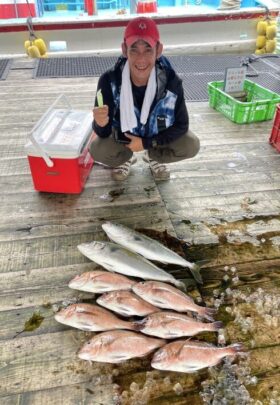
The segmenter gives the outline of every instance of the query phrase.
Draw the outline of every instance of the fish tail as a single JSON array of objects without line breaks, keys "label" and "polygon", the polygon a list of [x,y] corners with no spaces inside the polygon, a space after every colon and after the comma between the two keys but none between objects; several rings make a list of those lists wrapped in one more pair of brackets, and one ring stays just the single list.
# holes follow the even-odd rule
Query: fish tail
[{"label": "fish tail", "polygon": [[221,321],[217,321],[210,324],[206,324],[209,325],[209,329],[212,331],[218,331],[218,330],[223,328],[224,325],[223,324]]},{"label": "fish tail", "polygon": [[234,343],[227,347],[229,354],[230,355],[236,355],[238,353],[245,353],[246,351],[245,346],[241,343]]},{"label": "fish tail", "polygon": [[206,319],[213,322],[214,320],[213,316],[216,314],[217,310],[213,308],[203,307],[202,306],[198,313]]},{"label": "fish tail", "polygon": [[144,317],[144,319],[137,321],[131,322],[133,326],[133,330],[136,331],[140,331],[144,329],[146,324],[146,320]]},{"label": "fish tail", "polygon": [[190,263],[189,269],[197,283],[202,284],[203,284],[203,280],[201,275],[200,272],[200,266],[198,264],[194,263]]},{"label": "fish tail", "polygon": [[186,291],[186,285],[182,281],[174,279],[174,280],[173,284],[178,288],[183,291]]},{"label": "fish tail", "polygon": [[135,324],[135,322],[125,322],[125,327],[123,327],[127,330],[135,331],[137,330]]}]

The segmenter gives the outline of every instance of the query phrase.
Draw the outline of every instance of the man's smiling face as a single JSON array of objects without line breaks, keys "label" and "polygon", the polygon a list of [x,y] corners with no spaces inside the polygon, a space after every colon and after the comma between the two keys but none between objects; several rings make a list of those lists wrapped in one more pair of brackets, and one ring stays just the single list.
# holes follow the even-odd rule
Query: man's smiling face
[{"label": "man's smiling face", "polygon": [[137,86],[143,86],[147,85],[147,84],[151,71],[155,65],[156,59],[161,55],[162,49],[162,45],[159,43],[152,47],[146,42],[142,40],[139,40],[133,44],[129,48],[123,43],[123,53],[127,58],[129,63],[131,79],[133,83]]}]

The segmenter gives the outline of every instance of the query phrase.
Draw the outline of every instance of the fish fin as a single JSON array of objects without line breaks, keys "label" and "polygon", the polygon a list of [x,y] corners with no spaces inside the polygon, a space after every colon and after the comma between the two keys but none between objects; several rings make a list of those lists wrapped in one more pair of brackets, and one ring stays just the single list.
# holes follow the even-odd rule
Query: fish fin
[{"label": "fish fin", "polygon": [[186,344],[190,346],[201,347],[215,348],[216,346],[212,343],[207,342],[203,341],[196,340],[192,340],[192,337],[191,337],[185,341],[184,344],[184,345]]},{"label": "fish fin", "polygon": [[121,307],[121,306],[117,308],[118,309],[113,311],[116,312],[123,316],[127,317],[130,316],[134,316],[134,314],[129,311],[126,307]]},{"label": "fish fin", "polygon": [[202,284],[203,284],[203,280],[201,275],[200,272],[201,269],[199,265],[194,263],[191,264],[193,265],[189,267],[189,269],[197,283]]},{"label": "fish fin", "polygon": [[[171,331],[165,336],[169,339],[174,339],[182,337],[182,333],[174,332]],[[169,326],[171,326],[170,323]]]},{"label": "fish fin", "polygon": [[180,280],[176,280],[176,278],[173,284],[178,288],[183,291],[186,291],[186,287],[185,283]]},{"label": "fish fin", "polygon": [[93,325],[91,325],[84,323],[78,323],[80,324],[76,326],[76,328],[81,330],[91,332],[89,331],[94,331],[93,329]]},{"label": "fish fin", "polygon": [[112,359],[115,361],[113,362],[119,363],[127,360],[129,358],[125,355],[118,355],[116,354],[112,356]]},{"label": "fish fin", "polygon": [[219,321],[215,321],[217,322],[212,323],[212,330],[214,331],[218,331],[218,330],[223,328],[224,324],[223,326],[223,322]]},{"label": "fish fin", "polygon": [[157,306],[158,305],[164,305],[165,303],[165,302],[158,299],[153,299],[153,305]]},{"label": "fish fin", "polygon": [[185,291],[190,287],[196,287],[196,281],[192,278],[187,278],[181,279],[180,277],[180,282],[184,284],[184,291]]},{"label": "fish fin", "polygon": [[229,348],[232,352],[232,355],[234,355],[238,353],[245,353],[246,351],[246,350],[245,346],[241,343],[235,343],[228,346],[228,350]]},{"label": "fish fin", "polygon": [[196,266],[197,264],[200,268],[201,267],[212,262],[211,261],[210,259],[204,259],[202,260],[196,261]]},{"label": "fish fin", "polygon": [[114,267],[111,263],[105,262],[103,262],[102,266],[107,269],[107,270],[111,272],[115,272],[115,268]]}]

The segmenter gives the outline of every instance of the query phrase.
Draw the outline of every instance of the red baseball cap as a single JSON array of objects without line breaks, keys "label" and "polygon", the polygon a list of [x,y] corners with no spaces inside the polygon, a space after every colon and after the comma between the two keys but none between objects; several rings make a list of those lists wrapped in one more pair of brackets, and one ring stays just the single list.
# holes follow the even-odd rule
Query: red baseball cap
[{"label": "red baseball cap", "polygon": [[159,42],[160,38],[158,29],[156,24],[151,18],[145,17],[137,17],[129,22],[125,29],[124,36],[124,41],[127,46],[130,46],[140,39],[148,43],[152,48]]}]

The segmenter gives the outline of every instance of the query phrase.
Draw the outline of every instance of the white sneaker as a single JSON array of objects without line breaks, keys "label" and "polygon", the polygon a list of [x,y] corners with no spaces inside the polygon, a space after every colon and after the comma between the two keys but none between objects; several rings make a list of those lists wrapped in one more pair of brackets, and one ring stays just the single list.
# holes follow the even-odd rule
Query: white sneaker
[{"label": "white sneaker", "polygon": [[112,170],[112,178],[117,181],[121,181],[125,180],[128,176],[130,172],[131,165],[135,164],[137,160],[138,159],[134,156],[128,160],[128,161],[121,165],[117,167]]},{"label": "white sneaker", "polygon": [[168,167],[164,164],[162,164],[154,160],[149,158],[148,151],[145,151],[144,155],[143,156],[143,161],[149,163],[151,171],[155,180],[161,181],[162,180],[168,180],[170,177],[170,171]]}]

